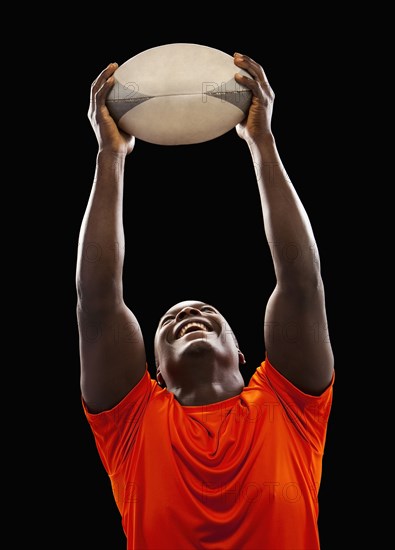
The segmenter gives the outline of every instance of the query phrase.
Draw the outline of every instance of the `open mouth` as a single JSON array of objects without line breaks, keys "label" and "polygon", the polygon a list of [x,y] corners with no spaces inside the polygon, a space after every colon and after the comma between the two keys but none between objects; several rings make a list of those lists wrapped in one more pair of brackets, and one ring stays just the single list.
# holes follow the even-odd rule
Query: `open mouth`
[{"label": "open mouth", "polygon": [[201,331],[208,332],[212,330],[208,326],[201,322],[196,321],[192,321],[190,322],[189,322],[184,325],[177,331],[176,336],[177,339],[182,337],[186,334],[197,331]]}]

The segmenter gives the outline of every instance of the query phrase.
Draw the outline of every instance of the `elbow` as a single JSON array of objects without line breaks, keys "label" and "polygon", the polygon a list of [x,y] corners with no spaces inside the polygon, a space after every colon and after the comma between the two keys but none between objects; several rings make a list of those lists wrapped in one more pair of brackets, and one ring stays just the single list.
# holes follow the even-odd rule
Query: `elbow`
[{"label": "elbow", "polygon": [[295,267],[290,267],[286,266],[281,268],[277,273],[277,282],[282,288],[303,293],[314,293],[317,291],[322,291],[323,287],[323,282],[320,270],[319,265],[311,266],[307,269],[295,269]]},{"label": "elbow", "polygon": [[300,278],[296,278],[286,284],[286,288],[294,293],[298,294],[307,298],[324,292],[324,287],[322,277],[318,274],[315,276]]},{"label": "elbow", "polygon": [[121,303],[122,299],[122,288],[113,282],[111,283],[106,282],[101,284],[97,282],[90,284],[84,283],[80,280],[77,279],[76,285],[77,299],[77,310],[81,313],[93,317],[97,317],[105,315],[114,309],[115,305]]}]

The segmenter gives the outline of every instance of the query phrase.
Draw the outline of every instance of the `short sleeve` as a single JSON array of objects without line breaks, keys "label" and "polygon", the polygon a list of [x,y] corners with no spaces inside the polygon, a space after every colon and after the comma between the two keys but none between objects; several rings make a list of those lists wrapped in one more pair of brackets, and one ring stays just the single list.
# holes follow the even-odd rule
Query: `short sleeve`
[{"label": "short sleeve", "polygon": [[83,410],[92,430],[98,451],[106,472],[110,475],[114,475],[121,464],[122,464],[134,443],[148,403],[152,394],[155,390],[156,383],[150,377],[147,369],[139,383],[127,394],[120,403],[110,410],[95,414],[89,412],[86,405],[82,399]]},{"label": "short sleeve", "polygon": [[251,379],[250,386],[259,385],[263,385],[271,390],[282,407],[282,413],[295,428],[303,438],[307,440],[312,447],[318,452],[322,454],[324,449],[328,422],[332,404],[333,394],[334,374],[329,385],[321,395],[315,396],[304,393],[295,386],[278,371],[274,367],[266,357]]}]

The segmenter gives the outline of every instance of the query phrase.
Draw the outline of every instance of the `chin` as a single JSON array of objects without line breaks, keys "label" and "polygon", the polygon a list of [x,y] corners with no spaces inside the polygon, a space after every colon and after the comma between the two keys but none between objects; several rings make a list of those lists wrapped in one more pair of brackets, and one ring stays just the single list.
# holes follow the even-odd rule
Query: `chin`
[{"label": "chin", "polygon": [[195,339],[188,342],[185,346],[182,353],[185,354],[192,355],[190,354],[197,355],[204,355],[208,353],[213,353],[213,347],[211,343],[205,338],[198,338],[200,339]]}]

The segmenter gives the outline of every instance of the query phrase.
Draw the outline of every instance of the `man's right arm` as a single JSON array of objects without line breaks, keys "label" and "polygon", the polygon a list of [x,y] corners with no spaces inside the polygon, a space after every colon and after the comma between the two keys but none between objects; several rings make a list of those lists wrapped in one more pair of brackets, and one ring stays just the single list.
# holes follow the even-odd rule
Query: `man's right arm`
[{"label": "man's right arm", "polygon": [[113,408],[139,381],[145,372],[146,360],[143,338],[137,319],[124,303],[122,278],[125,244],[122,213],[123,202],[124,169],[126,156],[134,149],[134,138],[119,132],[105,105],[106,96],[114,82],[112,75],[116,68],[116,64],[111,64],[103,71],[92,85],[90,106],[88,115],[97,138],[99,147],[93,185],[80,230],[76,275],[77,299],[77,313],[80,342],[81,382],[82,396],[90,412],[99,412]]}]

